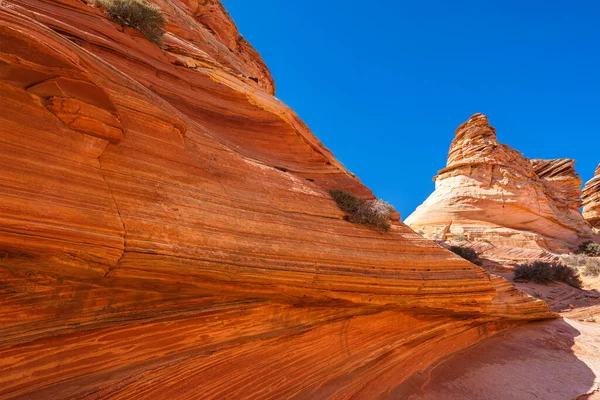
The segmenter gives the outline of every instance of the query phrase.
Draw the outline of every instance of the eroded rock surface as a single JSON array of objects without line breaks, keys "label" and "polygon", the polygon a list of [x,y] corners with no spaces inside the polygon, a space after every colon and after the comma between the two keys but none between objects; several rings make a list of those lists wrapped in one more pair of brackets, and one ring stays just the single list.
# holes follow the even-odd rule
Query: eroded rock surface
[{"label": "eroded rock surface", "polygon": [[600,229],[600,163],[595,172],[595,176],[589,181],[586,184],[583,191],[583,216],[589,223],[597,229]]},{"label": "eroded rock surface", "polygon": [[404,222],[430,239],[447,240],[466,239],[472,242],[480,242],[480,251],[487,252],[490,258],[500,260],[543,258],[546,251],[567,252],[584,240],[593,238],[594,233],[591,227],[580,214],[581,200],[581,181],[574,168],[574,160],[566,159],[546,160],[525,158],[518,151],[498,142],[495,130],[489,123],[487,117],[481,114],[475,114],[458,128],[450,149],[446,167],[435,178],[436,188],[430,197]]},{"label": "eroded rock surface", "polygon": [[329,189],[344,189],[364,198],[372,198],[372,192],[342,166],[292,111],[273,96],[274,84],[258,53],[242,38],[221,5],[215,1],[156,1],[169,19],[162,49],[149,42],[135,30],[114,25],[94,3],[71,0],[16,0],[0,2],[0,309],[0,398],[9,398],[329,398],[386,398],[407,378],[447,355],[521,322],[553,317],[546,304],[522,293],[506,282],[455,256],[396,221],[389,233],[349,223],[328,194]]},{"label": "eroded rock surface", "polygon": [[476,399],[505,400],[537,399],[554,400],[574,399],[589,400],[598,399],[600,368],[600,346],[598,340],[600,333],[600,326],[569,319],[560,319],[529,324],[500,334],[489,340],[453,355],[443,362],[425,373],[418,379],[408,382],[399,389],[399,398],[411,400],[453,400]]}]

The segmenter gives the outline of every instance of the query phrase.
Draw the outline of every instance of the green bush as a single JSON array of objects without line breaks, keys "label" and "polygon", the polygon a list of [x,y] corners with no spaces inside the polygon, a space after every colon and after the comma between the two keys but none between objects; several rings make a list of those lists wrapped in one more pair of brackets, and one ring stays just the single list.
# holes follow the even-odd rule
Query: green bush
[{"label": "green bush", "polygon": [[351,214],[348,219],[350,222],[374,226],[384,229],[385,231],[389,231],[391,227],[389,221],[394,210],[392,206],[386,202],[380,199],[370,200],[362,200],[344,191],[336,190],[331,190],[330,194],[340,208],[347,213]]},{"label": "green bush", "polygon": [[583,284],[575,269],[563,264],[551,262],[536,261],[531,263],[519,265],[514,270],[514,279],[520,279],[531,280],[538,283],[548,283],[554,281],[561,281],[573,287],[581,289]]},{"label": "green bush", "polygon": [[458,246],[454,245],[456,246],[452,246],[448,249],[454,253],[460,257],[461,257],[477,265],[481,263],[478,253],[474,250],[470,248],[461,246]]},{"label": "green bush", "polygon": [[588,256],[595,257],[600,257],[600,244],[596,243],[592,241],[588,241],[578,246],[580,247],[578,247],[579,252]]},{"label": "green bush", "polygon": [[97,0],[97,3],[106,10],[106,13],[111,20],[123,26],[128,26],[141,32],[146,38],[154,43],[159,44],[164,34],[164,27],[167,21],[158,7],[143,0]]}]

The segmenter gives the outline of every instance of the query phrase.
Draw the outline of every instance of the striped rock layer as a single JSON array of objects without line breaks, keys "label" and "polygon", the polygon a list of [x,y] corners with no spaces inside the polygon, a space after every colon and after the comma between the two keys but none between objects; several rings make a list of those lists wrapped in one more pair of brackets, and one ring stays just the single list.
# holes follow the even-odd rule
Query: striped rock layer
[{"label": "striped rock layer", "polygon": [[587,182],[583,190],[583,216],[591,225],[600,230],[600,164],[599,164],[592,179]]},{"label": "striped rock layer", "polygon": [[364,198],[372,198],[371,191],[341,165],[290,109],[275,98],[273,80],[256,51],[242,38],[220,3],[212,1],[157,0],[169,21],[161,48],[151,43],[135,30],[114,25],[93,2],[69,0],[13,0],[0,4],[0,398],[171,399],[364,398],[391,397],[407,378],[451,353],[471,345],[492,334],[525,321],[553,317],[545,303],[518,292],[502,278],[494,277],[420,236],[397,220],[389,233],[348,222],[327,192],[331,189],[344,189]]},{"label": "striped rock layer", "polygon": [[575,160],[565,159],[545,160],[524,158],[520,152],[498,142],[495,131],[484,114],[475,114],[458,128],[450,148],[446,169],[442,169],[435,178],[436,189],[429,197],[405,222],[429,238],[441,240],[455,240],[459,238],[486,244],[480,246],[479,250],[486,252],[489,258],[500,260],[513,260],[543,257],[546,252],[568,252],[584,240],[593,238],[594,232],[581,215],[581,180],[574,167]]}]

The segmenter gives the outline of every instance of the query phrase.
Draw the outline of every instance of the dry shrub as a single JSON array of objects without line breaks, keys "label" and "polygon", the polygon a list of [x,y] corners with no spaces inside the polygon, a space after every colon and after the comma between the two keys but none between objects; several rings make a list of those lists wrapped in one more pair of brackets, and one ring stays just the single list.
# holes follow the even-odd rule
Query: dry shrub
[{"label": "dry shrub", "polygon": [[349,220],[356,223],[375,226],[383,229],[389,231],[391,227],[389,221],[394,209],[389,203],[379,199],[375,199],[362,202],[353,216],[350,217]]},{"label": "dry shrub", "polygon": [[600,257],[600,244],[596,243],[592,241],[587,241],[579,246],[578,249],[579,253],[584,254],[591,257]]},{"label": "dry shrub", "polygon": [[394,210],[390,204],[380,199],[370,200],[362,200],[344,191],[336,190],[331,190],[330,194],[340,208],[340,209],[352,215],[347,219],[352,222],[367,225],[375,226],[383,229],[389,231],[391,227],[389,221]]},{"label": "dry shrub", "polygon": [[583,267],[587,264],[589,257],[586,256],[581,254],[570,254],[566,255],[562,255],[561,258],[562,263],[572,267]]},{"label": "dry shrub", "polygon": [[111,20],[122,26],[128,26],[141,32],[146,38],[154,43],[159,44],[164,34],[164,27],[167,21],[159,7],[142,0],[97,0],[97,3],[106,10],[106,13]]},{"label": "dry shrub", "polygon": [[562,262],[567,265],[573,267],[579,268],[583,268],[582,274],[585,276],[591,276],[595,277],[600,275],[600,258],[595,257],[591,257],[581,254],[570,254],[561,256]]},{"label": "dry shrub", "polygon": [[333,190],[329,192],[332,197],[336,202],[339,208],[346,212],[351,213],[355,213],[362,202],[362,200],[351,194],[341,190]]},{"label": "dry shrub", "polygon": [[596,277],[600,275],[600,261],[597,260],[595,263],[591,263],[588,265],[586,265],[583,271],[583,275],[586,276]]},{"label": "dry shrub", "polygon": [[454,245],[456,246],[452,246],[448,249],[460,257],[469,261],[477,265],[481,265],[481,261],[479,258],[479,254],[474,250],[470,248],[461,246],[458,246]]},{"label": "dry shrub", "polygon": [[573,287],[581,289],[583,284],[575,269],[566,265],[560,263],[536,261],[531,263],[517,266],[514,270],[514,279],[522,279],[531,280],[535,282],[544,284],[554,281],[561,281]]}]

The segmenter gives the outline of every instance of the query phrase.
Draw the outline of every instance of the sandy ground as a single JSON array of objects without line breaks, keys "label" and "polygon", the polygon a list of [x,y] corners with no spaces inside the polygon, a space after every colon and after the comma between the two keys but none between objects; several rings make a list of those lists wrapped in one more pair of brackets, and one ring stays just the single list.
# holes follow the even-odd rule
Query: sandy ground
[{"label": "sandy ground", "polygon": [[[414,400],[422,399],[433,400],[521,400],[536,399],[541,400],[600,399],[600,294],[596,288],[596,282],[586,282],[587,290],[580,290],[561,283],[543,285],[527,282],[516,282],[515,286],[531,295],[546,300],[552,309],[562,315],[561,319],[526,324],[502,333],[454,355],[406,383],[404,392],[400,398]],[[512,273],[497,273],[510,280]]]}]

